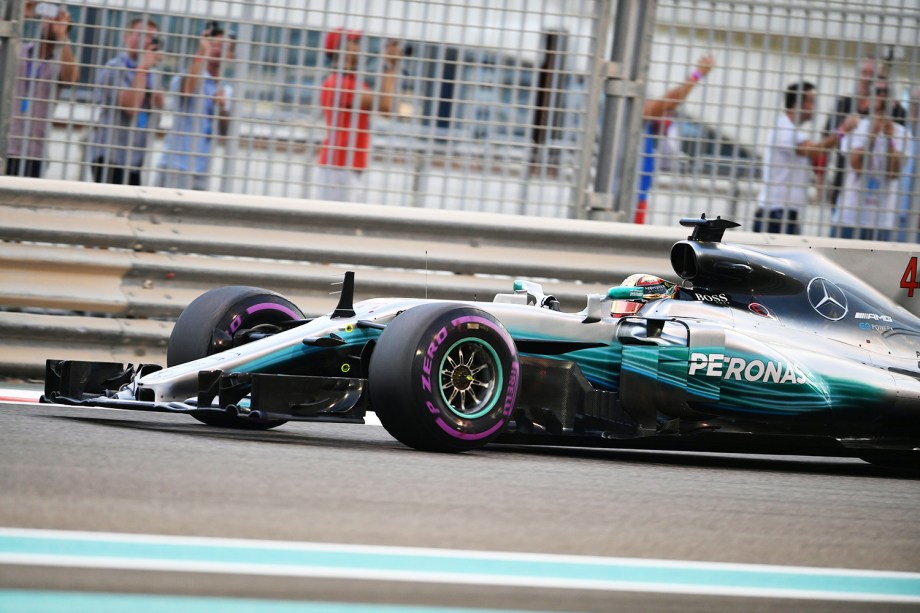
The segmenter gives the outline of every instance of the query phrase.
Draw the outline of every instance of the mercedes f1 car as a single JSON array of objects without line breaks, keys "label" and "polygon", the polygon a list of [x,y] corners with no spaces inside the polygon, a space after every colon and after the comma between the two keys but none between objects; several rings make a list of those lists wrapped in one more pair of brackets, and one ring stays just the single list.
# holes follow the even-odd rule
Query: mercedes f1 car
[{"label": "mercedes f1 car", "polygon": [[169,340],[166,367],[48,359],[43,402],[187,414],[211,426],[270,429],[291,420],[363,423],[367,411],[374,411],[387,431],[402,443],[420,450],[457,452],[493,443],[853,456],[875,463],[917,466],[920,455],[920,320],[835,264],[813,252],[780,247],[748,247],[721,242],[725,231],[738,223],[704,217],[680,220],[693,234],[672,246],[670,258],[681,285],[641,276],[604,294],[588,295],[585,309],[568,313],[535,282],[516,281],[512,292],[496,295],[492,302],[383,297],[354,303],[354,274],[346,273],[338,306],[326,315],[307,320],[297,306],[277,293],[253,287],[224,287],[203,293],[180,314]]}]

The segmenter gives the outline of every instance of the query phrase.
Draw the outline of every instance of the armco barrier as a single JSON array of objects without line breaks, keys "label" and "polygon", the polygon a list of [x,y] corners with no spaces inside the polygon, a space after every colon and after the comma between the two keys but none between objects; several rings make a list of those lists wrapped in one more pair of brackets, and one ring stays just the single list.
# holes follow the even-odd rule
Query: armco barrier
[{"label": "armco barrier", "polygon": [[[39,377],[46,357],[162,363],[172,321],[193,298],[212,287],[233,284],[255,285],[281,292],[312,316],[331,310],[335,303],[334,286],[345,270],[356,270],[356,299],[387,295],[458,299],[490,299],[496,292],[509,291],[514,277],[542,281],[547,292],[558,296],[565,310],[581,310],[587,293],[600,292],[636,271],[674,278],[668,260],[670,245],[688,235],[684,227],[662,227],[272,198],[0,177],[0,364],[0,376]],[[732,231],[728,241],[781,244],[822,251],[916,313],[916,303],[899,287],[906,265],[915,254],[905,245],[752,234]]]}]

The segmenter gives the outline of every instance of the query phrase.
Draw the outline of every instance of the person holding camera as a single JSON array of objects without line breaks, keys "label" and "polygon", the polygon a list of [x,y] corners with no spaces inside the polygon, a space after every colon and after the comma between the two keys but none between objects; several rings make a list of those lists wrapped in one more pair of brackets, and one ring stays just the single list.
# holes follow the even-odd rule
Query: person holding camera
[{"label": "person holding camera", "polygon": [[877,79],[870,94],[871,112],[861,119],[855,130],[841,141],[840,147],[847,160],[847,168],[834,219],[836,233],[839,238],[888,241],[892,239],[892,230],[896,228],[898,204],[898,185],[905,160],[908,133],[904,126],[897,122],[894,113],[896,103],[892,102],[887,79]]},{"label": "person holding camera", "polygon": [[359,75],[362,35],[357,31],[338,28],[327,33],[325,40],[325,52],[332,66],[332,73],[323,81],[320,100],[327,127],[327,133],[319,153],[318,198],[324,200],[351,201],[353,192],[361,186],[363,173],[367,168],[370,149],[370,113],[376,111],[387,114],[393,110],[397,79],[397,66],[401,53],[400,43],[395,40],[388,41],[384,49],[379,89],[376,95]]},{"label": "person holding camera", "polygon": [[46,153],[46,141],[49,131],[58,86],[77,82],[78,68],[69,38],[71,23],[70,13],[60,4],[44,3],[28,3],[26,17],[40,19],[39,40],[21,44],[14,89],[12,113],[7,151],[6,174],[10,176],[21,176],[40,178],[45,167]]},{"label": "person holding camera", "polygon": [[207,190],[210,177],[210,167],[215,136],[225,136],[228,131],[232,93],[231,86],[220,81],[222,61],[234,59],[234,41],[217,22],[209,22],[199,40],[198,49],[183,74],[176,75],[171,81],[170,90],[175,97],[175,111],[172,131],[166,136],[163,154],[157,166],[159,171],[157,186],[180,189]]},{"label": "person holding camera", "polygon": [[[859,71],[854,94],[839,97],[835,104],[835,110],[828,116],[824,130],[824,135],[834,133],[849,115],[856,114],[862,117],[867,117],[872,109],[872,95],[871,88],[876,80],[888,80],[888,65],[886,61],[866,56],[859,64]],[[836,207],[842,189],[847,168],[845,156],[836,147],[829,151],[827,161],[833,172],[826,194],[827,201]],[[892,107],[892,116],[896,122],[905,125],[905,110],[898,103]]]},{"label": "person holding camera", "polygon": [[137,186],[141,184],[141,171],[144,165],[149,139],[155,128],[155,112],[163,107],[163,94],[159,90],[154,68],[161,59],[157,24],[145,16],[132,19],[124,36],[124,50],[110,60],[98,74],[96,79],[95,100],[100,109],[91,133],[88,154],[93,180],[100,183],[124,184]]}]

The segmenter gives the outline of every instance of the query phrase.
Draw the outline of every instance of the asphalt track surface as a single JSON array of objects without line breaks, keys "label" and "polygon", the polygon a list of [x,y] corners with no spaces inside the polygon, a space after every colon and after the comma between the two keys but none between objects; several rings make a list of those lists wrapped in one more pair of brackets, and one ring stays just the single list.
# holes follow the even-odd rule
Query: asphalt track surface
[{"label": "asphalt track surface", "polygon": [[[171,610],[384,612],[465,610],[584,611],[896,611],[920,608],[920,474],[881,470],[855,459],[742,456],[603,450],[497,447],[460,455],[425,454],[403,447],[377,425],[288,424],[274,431],[253,433],[211,428],[184,416],[0,402],[0,610]],[[906,599],[841,594],[850,585],[899,580]],[[739,571],[774,577],[759,589],[723,589]],[[112,560],[101,564],[77,556],[81,538],[92,541],[87,547],[107,547]],[[278,546],[303,559],[257,568],[259,557],[276,555]],[[153,565],[136,549],[169,547],[181,548]],[[44,559],[10,555],[18,547],[46,547]],[[588,582],[592,564],[605,565],[608,581]],[[580,563],[575,580],[562,576]],[[148,561],[122,563],[134,554]],[[58,599],[60,607],[40,605]]]}]

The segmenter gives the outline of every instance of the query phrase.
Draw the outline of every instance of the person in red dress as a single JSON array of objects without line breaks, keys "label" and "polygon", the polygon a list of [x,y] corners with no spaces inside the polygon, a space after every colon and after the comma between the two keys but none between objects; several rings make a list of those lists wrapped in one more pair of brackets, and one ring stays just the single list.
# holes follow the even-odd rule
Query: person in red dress
[{"label": "person in red dress", "polygon": [[363,173],[367,169],[371,138],[370,127],[372,111],[387,114],[393,111],[397,79],[397,66],[400,55],[399,42],[393,40],[387,41],[382,63],[382,72],[378,89],[375,93],[363,79],[358,69],[361,58],[362,34],[357,31],[338,28],[326,34],[324,47],[333,69],[323,83],[320,100],[327,128],[327,133],[319,153],[317,179],[319,200],[351,201],[356,190],[361,186]]}]

